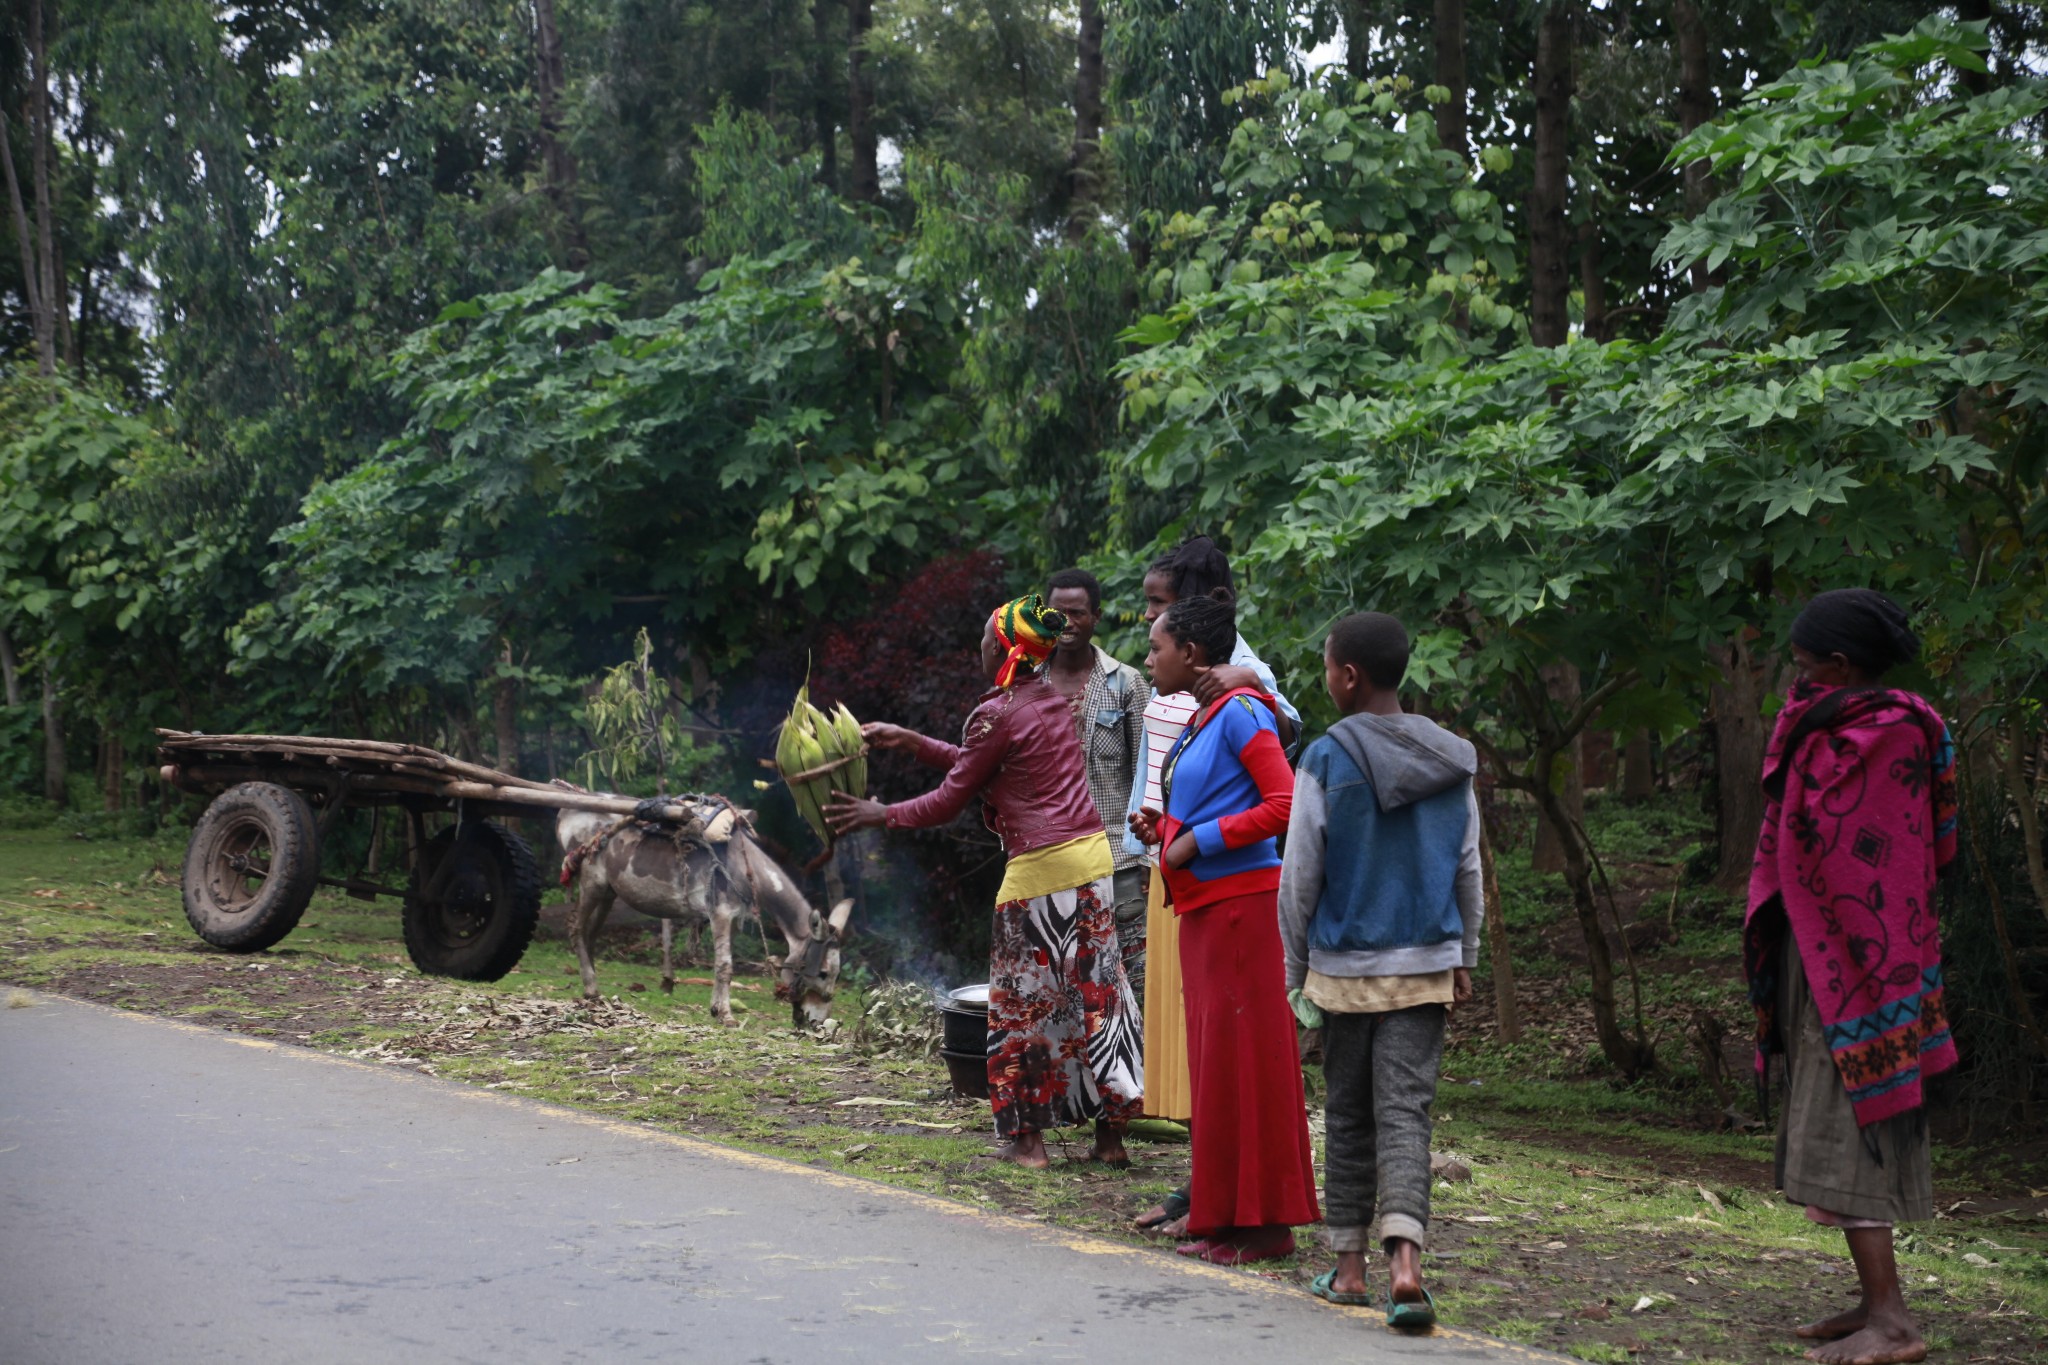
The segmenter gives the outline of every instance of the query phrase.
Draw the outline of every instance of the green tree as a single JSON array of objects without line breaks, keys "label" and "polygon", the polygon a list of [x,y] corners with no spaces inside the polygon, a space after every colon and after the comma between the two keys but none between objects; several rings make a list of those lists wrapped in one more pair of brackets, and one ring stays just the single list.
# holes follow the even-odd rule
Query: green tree
[{"label": "green tree", "polygon": [[59,683],[87,701],[104,724],[115,713],[109,703],[122,688],[121,672],[156,652],[143,643],[160,602],[153,547],[144,527],[121,516],[116,493],[127,469],[161,438],[146,422],[123,411],[104,395],[81,387],[61,376],[46,378],[13,370],[0,383],[0,634],[28,645],[25,662],[35,665],[42,676],[46,797],[64,802],[64,735],[57,702]]}]

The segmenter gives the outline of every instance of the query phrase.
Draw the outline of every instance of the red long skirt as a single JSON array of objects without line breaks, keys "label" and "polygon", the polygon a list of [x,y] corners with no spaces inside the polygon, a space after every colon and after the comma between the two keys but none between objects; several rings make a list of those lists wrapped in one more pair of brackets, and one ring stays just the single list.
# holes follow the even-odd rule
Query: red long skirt
[{"label": "red long skirt", "polygon": [[1270,890],[1203,906],[1180,917],[1180,945],[1192,1096],[1192,1169],[1188,1233],[1195,1238],[1231,1228],[1308,1224],[1320,1221],[1294,1018],[1285,996],[1283,952],[1277,924],[1277,893]]}]

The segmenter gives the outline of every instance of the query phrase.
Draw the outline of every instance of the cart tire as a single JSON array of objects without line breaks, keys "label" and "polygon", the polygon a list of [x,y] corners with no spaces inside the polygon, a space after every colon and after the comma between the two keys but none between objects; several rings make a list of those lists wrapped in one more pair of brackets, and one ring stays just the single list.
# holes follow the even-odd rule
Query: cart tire
[{"label": "cart tire", "polygon": [[[426,842],[409,883],[403,915],[404,941],[412,961],[422,973],[476,981],[498,981],[517,964],[531,940],[538,921],[541,892],[536,862],[528,844],[508,829],[496,823],[478,822],[460,828],[447,828]],[[459,858],[430,903],[424,895],[446,857]]]},{"label": "cart tire", "polygon": [[246,782],[225,791],[211,802],[193,829],[182,871],[182,900],[188,922],[205,942],[233,953],[255,953],[277,944],[297,925],[316,889],[319,866],[316,822],[305,798],[289,788],[266,782]]}]

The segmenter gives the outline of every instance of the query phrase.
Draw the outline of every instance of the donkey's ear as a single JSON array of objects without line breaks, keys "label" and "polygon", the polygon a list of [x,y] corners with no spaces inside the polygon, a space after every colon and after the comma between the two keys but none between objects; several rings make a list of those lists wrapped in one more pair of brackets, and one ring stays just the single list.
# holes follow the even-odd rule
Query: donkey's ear
[{"label": "donkey's ear", "polygon": [[834,905],[827,923],[829,936],[832,941],[841,941],[846,935],[846,926],[854,905],[853,899],[848,898],[841,900]]}]

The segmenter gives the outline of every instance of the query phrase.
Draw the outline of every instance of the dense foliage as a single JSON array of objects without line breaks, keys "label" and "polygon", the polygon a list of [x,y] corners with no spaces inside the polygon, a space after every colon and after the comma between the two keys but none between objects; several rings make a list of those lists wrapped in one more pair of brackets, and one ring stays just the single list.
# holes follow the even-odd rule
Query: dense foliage
[{"label": "dense foliage", "polygon": [[[948,731],[975,688],[940,679],[988,598],[1079,560],[1111,584],[1109,637],[1130,644],[1141,565],[1191,531],[1216,535],[1241,571],[1247,629],[1316,719],[1319,632],[1354,605],[1399,611],[1419,634],[1415,682],[1543,817],[1586,933],[1602,1047],[1624,1073],[1657,1065],[1613,981],[1603,867],[1579,820],[1584,736],[1614,731],[1636,769],[1704,722],[1726,890],[1746,866],[1763,729],[1789,614],[1817,587],[1872,583],[1911,605],[1931,647],[1915,677],[1957,722],[1982,836],[1986,979],[2003,981],[2030,1086],[2048,1063],[2039,954],[2048,896],[2040,814],[2048,752],[2047,211],[2040,7],[1833,3],[1593,6],[1574,0],[1313,3],[663,4],[645,0],[350,0],[216,7],[185,0],[9,0],[0,23],[12,252],[0,252],[0,656],[8,678],[0,781],[68,797],[65,768],[94,765],[102,801],[143,798],[151,725],[379,733],[553,773],[598,746],[594,685],[646,629],[665,689],[638,694],[720,753],[736,791],[804,671],[861,710]],[[915,854],[943,906],[966,905],[982,850],[971,837]]]}]

